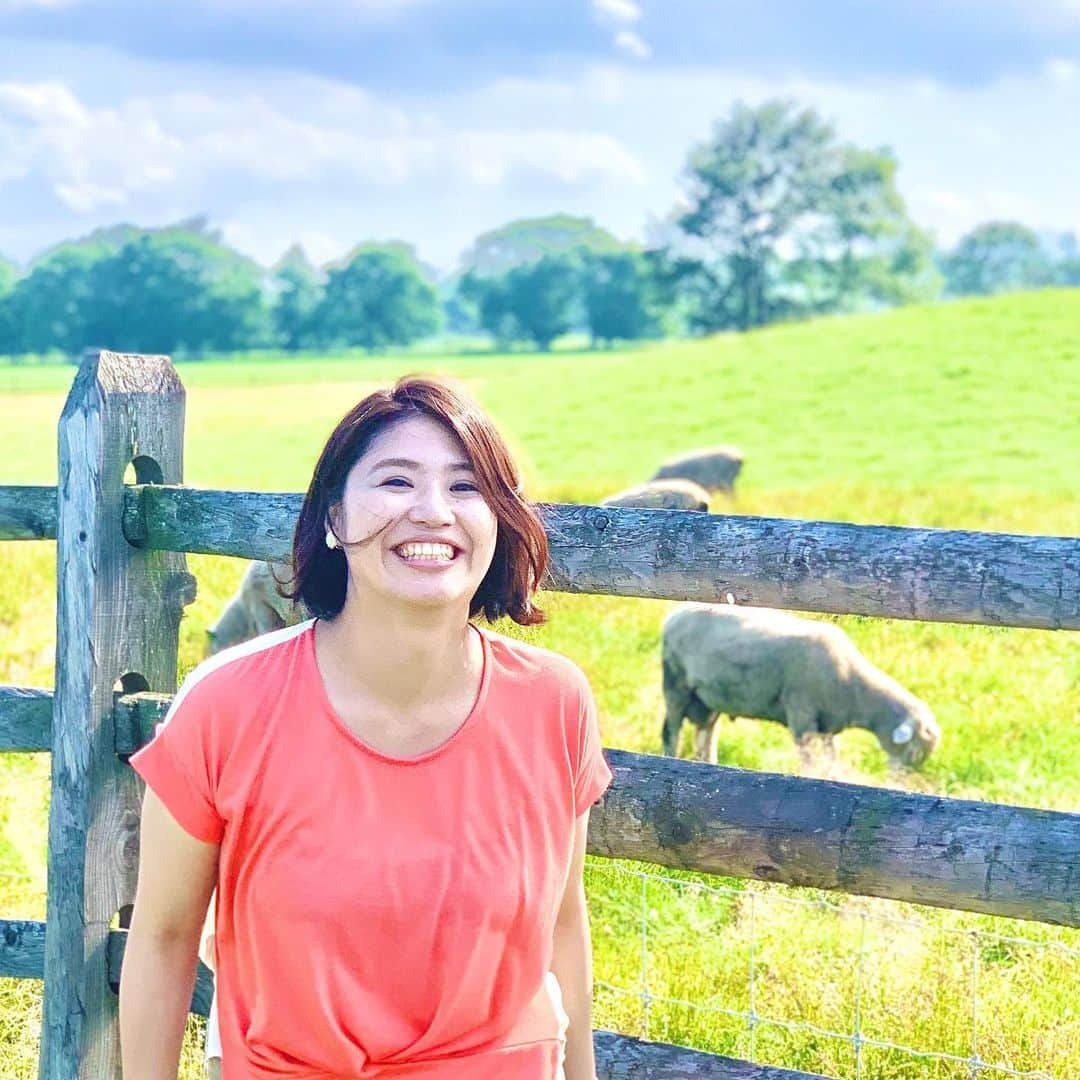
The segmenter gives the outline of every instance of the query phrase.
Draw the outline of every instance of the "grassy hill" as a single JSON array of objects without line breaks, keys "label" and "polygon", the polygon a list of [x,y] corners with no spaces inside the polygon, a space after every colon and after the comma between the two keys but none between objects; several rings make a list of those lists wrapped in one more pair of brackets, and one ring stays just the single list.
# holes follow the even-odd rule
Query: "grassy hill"
[{"label": "grassy hill", "polygon": [[[462,377],[500,424],[523,464],[533,499],[590,502],[645,478],[669,454],[712,443],[736,443],[747,457],[736,497],[715,499],[712,511],[1080,536],[1080,290],[1035,293],[770,328],[759,332],[604,353],[208,362],[179,367],[188,395],[185,482],[207,487],[303,491],[324,438],[351,402],[406,370],[443,371]],[[1080,1000],[1080,932],[833,896],[836,908],[808,906],[816,894],[678,874],[642,878],[650,868],[590,862],[597,983],[596,1025],[749,1057],[751,1035],[745,1020],[702,1007],[743,1012],[748,1006],[748,943],[755,938],[757,1013],[812,1028],[757,1025],[751,1038],[759,1061],[854,1077],[852,1047],[819,1032],[851,1032],[858,997],[863,1032],[883,1041],[965,1057],[972,1047],[972,948],[979,950],[978,1045],[981,1058],[1062,1076],[1080,1074],[1080,1017],[1060,1002]],[[944,731],[943,744],[910,786],[937,793],[1080,812],[1080,652],[1075,635],[846,617],[836,619],[871,659],[932,705]],[[574,657],[588,672],[598,695],[605,745],[658,754],[660,729],[659,624],[670,603],[629,599],[549,595],[550,624],[524,635]],[[0,683],[51,686],[55,626],[53,548],[48,544],[0,544],[0,565],[9,587],[0,591]],[[0,914],[43,918],[48,760],[0,756]],[[9,434],[0,483],[55,483],[55,425],[73,369],[0,367],[0,428]],[[37,984],[0,981],[0,1075],[31,1077],[39,1022]],[[243,571],[236,559],[189,557],[200,591],[181,628],[181,672],[201,659],[204,632]],[[729,725],[719,741],[721,762],[753,769],[794,772],[798,761],[789,737],[775,726],[744,720]],[[967,1076],[966,1068],[869,1047],[861,1059],[864,1077]],[[880,751],[866,733],[848,732],[838,742],[845,775],[856,783],[888,783]],[[648,1020],[640,1003],[643,919],[650,945]]]}]

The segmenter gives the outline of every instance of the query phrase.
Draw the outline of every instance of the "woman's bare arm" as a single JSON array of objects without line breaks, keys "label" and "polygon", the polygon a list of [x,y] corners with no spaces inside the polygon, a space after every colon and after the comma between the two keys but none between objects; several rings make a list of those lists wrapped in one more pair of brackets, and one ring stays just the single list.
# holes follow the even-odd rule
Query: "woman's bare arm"
[{"label": "woman's bare arm", "polygon": [[218,845],[196,840],[181,827],[149,787],[143,801],[140,831],[140,859],[135,903],[127,939],[121,977],[119,1007],[122,1063],[125,1080],[176,1080],[181,1046],[193,990],[200,934],[209,900],[217,879]]},{"label": "woman's bare arm", "polygon": [[573,850],[568,877],[555,928],[552,969],[560,984],[565,1008],[569,1021],[564,1069],[566,1080],[595,1080],[595,1063],[591,1015],[592,997],[592,953],[590,927],[583,880],[589,810],[576,820]]}]

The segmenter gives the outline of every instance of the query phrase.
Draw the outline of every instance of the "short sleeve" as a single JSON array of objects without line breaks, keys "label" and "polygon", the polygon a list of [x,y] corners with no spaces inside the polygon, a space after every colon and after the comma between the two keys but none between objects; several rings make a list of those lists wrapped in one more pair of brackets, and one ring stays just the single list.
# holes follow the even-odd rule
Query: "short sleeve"
[{"label": "short sleeve", "polygon": [[129,759],[131,766],[154,792],[185,831],[198,840],[209,843],[220,843],[224,832],[224,822],[218,811],[215,800],[213,737],[213,689],[197,681],[200,673],[197,668],[180,689],[163,721],[157,725],[153,739]]},{"label": "short sleeve", "polygon": [[597,707],[593,692],[587,680],[583,676],[579,729],[579,751],[574,793],[575,811],[578,818],[602,796],[613,779],[613,775],[602,753]]}]

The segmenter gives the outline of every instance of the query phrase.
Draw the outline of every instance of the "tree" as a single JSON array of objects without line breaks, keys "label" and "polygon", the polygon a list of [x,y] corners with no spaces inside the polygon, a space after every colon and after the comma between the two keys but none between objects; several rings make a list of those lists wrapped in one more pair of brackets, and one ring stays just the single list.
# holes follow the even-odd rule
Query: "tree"
[{"label": "tree", "polygon": [[403,245],[369,245],[358,249],[345,264],[330,270],[322,300],[314,314],[314,322],[328,343],[362,347],[372,349],[389,345],[405,345],[439,330],[441,313],[435,288],[422,274],[417,261]]},{"label": "tree", "polygon": [[586,321],[595,346],[598,341],[633,340],[655,335],[660,329],[656,290],[649,262],[639,252],[627,251],[613,254],[583,253],[581,257],[581,280]]},{"label": "tree", "polygon": [[1008,290],[1044,286],[1054,281],[1054,269],[1036,234],[1030,229],[1016,222],[989,222],[980,225],[962,237],[951,251],[944,256],[942,264],[949,295],[992,294]]},{"label": "tree", "polygon": [[204,234],[165,230],[143,234],[125,243],[117,252],[95,262],[91,275],[91,291],[94,301],[84,320],[85,343],[147,352],[202,351],[230,351],[269,343],[269,324],[262,289],[262,271],[251,261]]},{"label": "tree", "polygon": [[798,113],[792,103],[772,101],[756,108],[737,103],[727,118],[716,124],[710,140],[692,150],[687,167],[689,206],[675,218],[679,232],[664,261],[665,273],[693,303],[692,324],[700,329],[749,328],[781,318],[885,299],[881,278],[883,267],[896,274],[925,274],[925,268],[911,266],[921,248],[895,185],[896,162],[887,150],[869,151],[838,142],[833,129],[808,108]]},{"label": "tree", "polygon": [[484,277],[470,270],[459,281],[456,295],[464,309],[473,312],[477,325],[491,335],[497,349],[506,350],[520,334],[520,328],[511,312],[509,304],[509,291],[505,275]]},{"label": "tree", "polygon": [[18,276],[18,271],[16,266],[0,257],[0,355],[6,354],[10,355],[18,351],[11,299]]},{"label": "tree", "polygon": [[18,280],[4,303],[10,352],[44,352],[58,349],[73,355],[85,348],[84,322],[94,298],[90,272],[99,255],[94,249],[71,246],[59,249],[49,256],[36,262],[29,273]]},{"label": "tree", "polygon": [[568,255],[546,255],[537,261],[513,268],[505,277],[506,305],[508,313],[516,323],[522,335],[531,339],[541,351],[548,351],[554,339],[570,330],[575,322],[579,267],[576,259]]},{"label": "tree", "polygon": [[[490,333],[500,349],[526,334],[509,311],[506,276],[512,269],[534,263],[546,256],[576,257],[584,253],[611,254],[633,249],[589,218],[557,214],[539,218],[517,219],[479,236],[461,258],[459,270],[446,283],[448,297],[443,301],[453,329],[464,332],[477,327]],[[578,326],[584,326],[583,306],[577,302],[575,314]]]},{"label": "tree", "polygon": [[34,263],[29,274],[18,281],[7,306],[22,351],[62,350],[74,356],[90,345],[144,352],[227,350],[250,347],[267,341],[266,313],[262,295],[262,271],[252,262],[205,234],[166,229],[130,234],[117,248],[115,235],[99,234],[88,241],[61,245]]},{"label": "tree", "polygon": [[318,307],[323,291],[319,273],[311,263],[300,245],[293,245],[273,269],[271,287],[275,295],[273,310],[274,330],[279,343],[285,350],[294,351],[313,343],[317,337],[313,317]]},{"label": "tree", "polygon": [[595,224],[592,219],[560,214],[537,218],[517,219],[479,236],[461,258],[461,270],[481,276],[499,276],[518,266],[538,260],[544,255],[565,254],[578,250],[600,253],[613,253],[624,249],[625,245],[609,232]]},{"label": "tree", "polygon": [[11,292],[19,275],[17,267],[12,263],[0,256],[0,298]]}]

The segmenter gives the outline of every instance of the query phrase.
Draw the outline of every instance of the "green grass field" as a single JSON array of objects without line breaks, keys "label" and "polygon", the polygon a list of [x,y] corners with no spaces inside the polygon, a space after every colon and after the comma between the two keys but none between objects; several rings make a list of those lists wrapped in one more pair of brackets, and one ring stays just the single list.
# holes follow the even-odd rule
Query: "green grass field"
[{"label": "green grass field", "polygon": [[[591,503],[644,478],[669,454],[712,443],[737,443],[747,456],[736,497],[714,499],[715,512],[1077,536],[1080,532],[1080,290],[1045,292],[772,328],[750,334],[595,354],[251,360],[180,365],[187,392],[186,484],[205,487],[304,491],[321,444],[348,406],[371,389],[406,371],[444,371],[462,377],[495,418],[522,462],[531,498]],[[595,1026],[841,1077],[969,1078],[970,1065],[865,1045],[857,1068],[854,1045],[823,1030],[919,1050],[968,1058],[1061,1078],[1080,1076],[1080,931],[590,859],[588,872],[595,954]],[[945,795],[1080,812],[1080,640],[1071,634],[843,617],[838,620],[867,656],[931,704],[943,728],[943,744],[908,787]],[[661,715],[659,626],[669,602],[552,594],[542,598],[551,622],[535,631],[497,625],[573,657],[586,669],[598,694],[605,745],[658,754]],[[54,546],[47,543],[0,544],[0,565],[9,587],[0,591],[0,683],[52,686],[55,621]],[[48,757],[0,756],[0,915],[44,918]],[[0,424],[7,434],[0,483],[55,483],[56,423],[73,368],[0,367]],[[0,1075],[26,1080],[36,1075],[40,983],[0,979]],[[203,633],[244,570],[238,560],[191,556],[200,591],[181,626],[180,667],[184,674],[202,657]],[[794,773],[798,760],[789,736],[775,725],[743,720],[726,727],[719,744],[723,764]],[[878,746],[867,733],[847,732],[837,741],[844,777],[866,785],[890,783]],[[196,1021],[181,1077],[197,1077]]]}]

